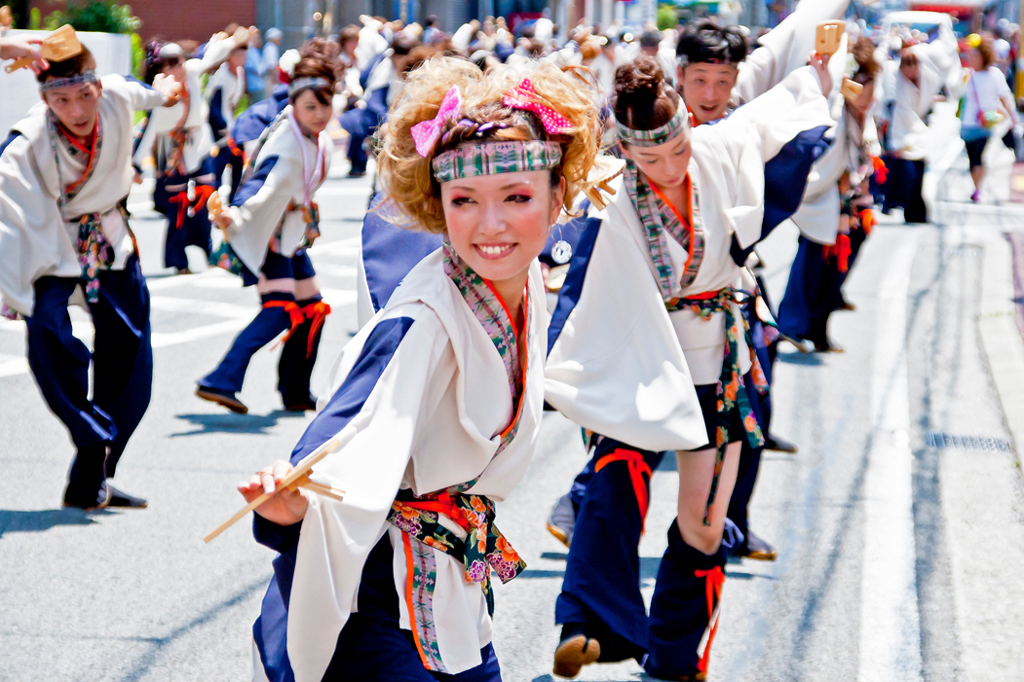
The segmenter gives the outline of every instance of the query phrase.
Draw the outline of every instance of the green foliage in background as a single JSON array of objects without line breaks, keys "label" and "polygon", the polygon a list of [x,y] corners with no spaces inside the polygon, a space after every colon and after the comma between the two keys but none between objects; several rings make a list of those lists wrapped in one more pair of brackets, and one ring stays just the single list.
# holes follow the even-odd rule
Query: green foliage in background
[{"label": "green foliage in background", "polygon": [[42,30],[42,19],[40,10],[37,8],[32,8],[30,11],[30,17],[29,28],[33,30]]},{"label": "green foliage in background", "polygon": [[666,4],[662,4],[657,7],[656,21],[658,29],[663,31],[668,29],[675,28],[678,22],[678,16],[677,11],[674,5]]},{"label": "green foliage in background", "polygon": [[127,5],[119,5],[110,0],[68,0],[65,9],[56,11],[48,15],[45,22],[47,30],[53,30],[65,24],[70,24],[78,31],[90,31],[123,34],[135,33],[141,27],[142,21],[132,14],[132,8]]},{"label": "green foliage in background", "polygon": [[134,31],[130,36],[132,48],[132,72],[134,76],[140,80],[144,80],[144,66],[145,52],[143,42],[140,35]]}]

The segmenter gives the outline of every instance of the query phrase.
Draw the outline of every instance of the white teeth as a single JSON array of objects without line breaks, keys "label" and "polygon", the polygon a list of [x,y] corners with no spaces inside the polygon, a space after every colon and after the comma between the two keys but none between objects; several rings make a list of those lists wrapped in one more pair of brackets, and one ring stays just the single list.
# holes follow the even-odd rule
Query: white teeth
[{"label": "white teeth", "polygon": [[486,254],[491,255],[498,255],[508,250],[511,246],[481,246],[477,247]]}]

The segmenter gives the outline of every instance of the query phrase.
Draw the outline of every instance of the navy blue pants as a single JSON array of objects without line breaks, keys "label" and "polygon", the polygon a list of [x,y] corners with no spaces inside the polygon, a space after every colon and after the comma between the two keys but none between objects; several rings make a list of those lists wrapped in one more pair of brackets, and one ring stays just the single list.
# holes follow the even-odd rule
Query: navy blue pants
[{"label": "navy blue pants", "polygon": [[347,155],[351,165],[350,172],[355,173],[365,173],[368,161],[368,156],[364,146],[366,136],[351,135]]},{"label": "navy blue pants", "polygon": [[[649,655],[644,665],[647,673],[653,677],[671,679],[706,671],[706,652],[701,649],[701,644],[712,626],[708,601],[708,581],[714,578],[713,572],[723,572],[728,549],[724,543],[714,555],[707,555],[685,543],[674,520],[668,531],[668,546],[660,564],[654,593],[651,604],[649,624]],[[716,594],[710,607],[712,611],[717,607],[718,596]]]},{"label": "navy blue pants", "polygon": [[[726,544],[710,557],[683,543],[676,521],[669,530],[670,542],[659,569],[657,586],[648,619],[640,591],[638,546],[644,525],[636,490],[627,461],[613,461],[598,469],[601,459],[616,452],[629,452],[655,470],[665,453],[640,450],[611,439],[600,438],[590,461],[574,482],[571,496],[578,512],[561,593],[556,602],[555,619],[566,635],[581,631],[601,642],[601,663],[634,658],[639,661],[660,646],[660,661],[655,670],[671,678],[695,672],[698,664],[697,647],[688,648],[694,635],[699,642],[708,623],[706,588],[707,577],[697,573],[725,565]],[[716,385],[696,386],[710,443],[718,422]],[[762,448],[756,448],[746,462],[746,479],[750,485],[737,504],[743,509],[742,521],[746,526],[746,509],[756,476]],[[759,423],[766,423],[749,373],[743,378]],[[736,410],[726,418],[734,441],[747,441]],[[650,479],[642,474],[645,497],[650,498]],[[682,647],[683,653],[669,653]]]},{"label": "navy blue pants", "polygon": [[213,167],[216,180],[214,186],[219,186],[223,180],[224,170],[230,166],[231,169],[230,194],[229,203],[234,200],[236,193],[241,182],[245,164],[244,157],[235,155],[230,147],[225,145],[220,150],[217,156],[213,158]]},{"label": "navy blue pants", "polygon": [[[340,634],[335,652],[323,678],[324,682],[501,682],[501,673],[493,647],[489,644],[481,650],[482,664],[456,675],[428,671],[423,666],[411,632],[400,628],[400,599],[394,584],[393,563],[394,552],[389,535],[385,534],[371,551],[363,568],[357,597],[358,611],[352,614]],[[264,602],[262,614],[254,627],[254,634],[264,667],[271,679],[290,679],[290,664],[284,651],[286,640],[287,606],[301,524],[281,527],[254,514],[254,531],[257,541],[281,553],[274,563],[275,580]]]},{"label": "navy blue pants", "polygon": [[[211,225],[206,207],[193,211],[194,215],[189,218],[187,209],[180,202],[172,201],[180,192],[169,192],[168,187],[186,185],[189,180],[213,172],[212,160],[208,159],[197,172],[189,176],[173,173],[157,179],[153,197],[155,209],[166,217],[169,222],[166,233],[164,253],[164,266],[183,270],[189,266],[185,250],[187,246],[197,246],[203,249],[208,256],[212,252]],[[180,217],[182,226],[178,227],[179,214],[182,210],[185,214]]]},{"label": "navy blue pants", "polygon": [[778,323],[781,333],[796,339],[809,339],[819,343],[825,341],[828,318],[837,307],[840,299],[839,290],[845,278],[845,274],[838,271],[835,260],[823,257],[825,247],[801,235],[798,244],[798,250],[792,266],[785,293],[780,305]]},{"label": "navy blue pants", "polygon": [[644,522],[634,481],[638,480],[644,491],[644,512],[650,496],[650,477],[644,472],[636,479],[631,475],[629,463],[621,460],[608,462],[597,471],[598,464],[604,457],[619,452],[627,452],[640,459],[653,471],[660,463],[665,453],[640,450],[608,438],[600,438],[589,463],[582,473],[586,478],[579,488],[574,484],[574,500],[581,499],[561,592],[556,602],[555,621],[566,626],[578,626],[590,636],[597,637],[601,643],[601,661],[613,661],[634,658],[640,660],[647,648],[647,613],[640,590],[640,572],[638,548]]},{"label": "navy blue pants", "polygon": [[[271,302],[288,302],[303,308],[320,300],[320,296],[299,301],[289,293],[273,292],[261,295],[262,308],[253,320],[234,340],[230,349],[216,369],[198,382],[201,386],[234,392],[241,391],[248,366],[254,354],[281,334],[292,328],[292,317],[284,307],[268,306]],[[322,327],[313,332],[313,320],[307,316],[293,331],[283,347],[278,367],[278,389],[286,406],[304,402],[310,398],[310,380],[317,356]],[[307,254],[303,251],[290,258],[268,252],[262,271],[270,279],[286,279],[305,280],[314,276],[315,272]],[[255,276],[245,272],[244,283],[250,285],[256,282]],[[312,352],[308,352],[312,333]]]},{"label": "navy blue pants", "polygon": [[[94,349],[91,354],[85,344],[73,336],[68,307],[69,299],[80,282],[77,278],[43,277],[34,282],[35,304],[32,316],[26,319],[29,366],[48,406],[67,428],[75,446],[79,451],[105,445],[110,450],[106,458],[95,458],[72,465],[70,484],[98,488],[104,477],[113,477],[120,457],[150,403],[153,371],[150,320],[150,295],[136,257],[132,255],[123,270],[100,270],[99,301],[88,306],[95,329]],[[91,364],[93,387],[91,400],[89,394],[89,374]]]},{"label": "navy blue pants", "polygon": [[[755,487],[764,447],[753,448],[745,437],[742,442],[737,478],[729,503],[727,518],[732,521],[742,534],[747,538],[749,530],[749,504]],[[774,354],[764,339],[764,324],[752,313],[753,306],[746,306],[743,313],[747,315],[754,347],[767,382],[771,385]],[[771,398],[770,391],[759,400],[760,409],[759,420],[764,436],[769,434],[771,419]],[[750,396],[757,396],[756,392],[750,392]]]},{"label": "navy blue pants", "polygon": [[899,207],[904,208],[904,219],[906,223],[927,223],[927,209],[922,196],[922,189],[926,163],[922,160],[907,160],[884,154],[883,160],[888,170],[884,191],[883,213],[888,214],[892,208]]}]

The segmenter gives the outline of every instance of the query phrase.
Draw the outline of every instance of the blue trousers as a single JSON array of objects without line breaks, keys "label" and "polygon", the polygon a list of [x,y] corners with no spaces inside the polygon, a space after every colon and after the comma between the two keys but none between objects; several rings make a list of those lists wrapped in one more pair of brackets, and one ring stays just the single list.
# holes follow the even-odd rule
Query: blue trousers
[{"label": "blue trousers", "polygon": [[781,332],[793,338],[824,341],[829,316],[836,309],[838,290],[846,276],[838,272],[834,260],[826,260],[823,246],[801,235],[798,244],[798,250],[792,266],[785,293],[780,305],[778,323]]},{"label": "blue trousers", "polygon": [[351,135],[347,155],[351,165],[350,172],[357,173],[365,172],[368,161],[368,156],[364,146],[365,136]]},{"label": "blue trousers", "polygon": [[324,677],[325,682],[349,680],[391,682],[501,682],[500,668],[493,647],[489,644],[481,650],[482,663],[476,667],[455,675],[432,672],[424,668],[414,642],[412,633],[399,628],[399,597],[395,588],[393,569],[393,552],[389,534],[385,535],[372,551],[363,569],[358,596],[358,612],[352,615],[339,636],[338,648]]},{"label": "blue trousers", "polygon": [[[741,533],[746,537],[749,532],[749,505],[755,486],[764,447],[752,448],[745,437],[741,442],[741,450],[737,478],[729,503],[727,518],[734,523]],[[755,350],[768,383],[771,384],[773,354],[764,340],[764,324],[751,312],[752,306],[746,306],[743,313],[747,315]],[[770,392],[760,398],[760,412],[758,416],[764,434],[768,435],[771,418],[771,397]],[[751,391],[750,396],[757,396],[756,392]]]},{"label": "blue trousers", "polygon": [[[660,564],[650,611],[649,654],[645,664],[646,673],[657,678],[672,679],[707,671],[702,659],[701,643],[711,626],[707,593],[710,577],[702,574],[724,570],[727,548],[724,543],[714,555],[707,555],[683,542],[677,523],[673,521],[668,531],[668,546]],[[717,594],[711,604],[712,610],[717,606]]]},{"label": "blue trousers", "polygon": [[[393,564],[394,552],[389,535],[385,534],[371,551],[363,567],[357,599],[358,611],[352,614],[339,636],[335,652],[323,677],[324,682],[501,682],[500,668],[493,647],[489,644],[481,650],[481,665],[455,675],[428,671],[423,666],[411,632],[400,628],[399,598],[394,583]],[[261,615],[254,626],[254,636],[261,653],[261,661],[270,679],[293,679],[285,648],[289,600],[301,524],[280,527],[254,514],[254,533],[257,541],[280,553],[274,562],[275,576],[264,602]]]},{"label": "blue trousers", "polygon": [[229,167],[231,168],[230,195],[229,202],[234,200],[237,191],[240,185],[245,165],[244,158],[234,154],[229,146],[225,145],[220,150],[218,154],[213,160],[214,173],[216,178],[215,185],[220,185],[223,178],[224,170]]},{"label": "blue trousers", "polygon": [[[611,461],[598,468],[602,459],[617,452],[627,452],[640,459],[653,471],[660,463],[664,453],[640,450],[608,438],[600,438],[591,459],[583,473],[588,479],[583,482],[585,491],[574,486],[575,494],[583,492],[568,558],[562,590],[556,602],[555,621],[570,628],[577,626],[601,642],[601,661],[613,661],[631,658],[641,659],[647,648],[647,614],[640,588],[640,572],[638,548],[644,523],[629,463],[625,461]],[[640,479],[646,501],[650,496],[650,477],[642,473]]]},{"label": "blue trousers", "polygon": [[[293,303],[301,308],[318,301],[320,297],[297,301],[292,294],[273,292],[261,296],[262,308],[253,320],[234,340],[230,349],[216,369],[198,382],[202,386],[233,392],[241,391],[247,369],[253,355],[279,335],[292,328],[292,318],[283,307],[266,306],[273,301]],[[278,366],[278,389],[286,406],[306,401],[310,396],[310,380],[317,356],[322,327],[312,330],[313,321],[307,318],[293,330],[283,347]],[[315,275],[307,254],[303,252],[290,258],[269,252],[262,270],[269,279],[289,278],[299,280],[307,279]],[[255,278],[250,275],[246,282],[255,283]],[[313,334],[311,354],[309,350],[311,334]]]},{"label": "blue trousers", "polygon": [[[170,201],[178,193],[172,193],[166,188],[170,186],[187,185],[188,179],[213,172],[213,162],[208,159],[198,171],[190,176],[171,174],[157,179],[154,191],[154,205],[157,211],[164,215],[169,221],[165,240],[164,257],[164,266],[182,269],[189,267],[185,250],[187,246],[197,246],[203,249],[208,257],[212,250],[211,225],[206,207],[193,211],[194,215],[190,217],[181,203]],[[181,216],[182,224],[178,228],[179,212],[185,211],[185,215]]]},{"label": "blue trousers", "polygon": [[[70,484],[97,485],[106,477],[113,477],[120,457],[150,403],[153,371],[150,320],[150,295],[136,257],[132,255],[123,270],[101,270],[99,301],[88,306],[95,329],[94,349],[92,353],[73,333],[67,303],[81,281],[77,278],[43,277],[34,282],[35,304],[32,316],[26,319],[29,366],[48,406],[67,428],[75,447],[80,451],[106,445],[110,453],[104,458],[90,458],[89,462],[76,462],[72,467]],[[89,374],[91,364],[93,391],[89,397]]]},{"label": "blue trousers", "polygon": [[899,207],[904,208],[904,218],[906,223],[923,223],[928,221],[927,209],[922,196],[923,179],[925,172],[925,162],[921,160],[907,160],[884,154],[883,159],[888,171],[887,180],[884,188],[883,213],[888,214],[892,208]]}]

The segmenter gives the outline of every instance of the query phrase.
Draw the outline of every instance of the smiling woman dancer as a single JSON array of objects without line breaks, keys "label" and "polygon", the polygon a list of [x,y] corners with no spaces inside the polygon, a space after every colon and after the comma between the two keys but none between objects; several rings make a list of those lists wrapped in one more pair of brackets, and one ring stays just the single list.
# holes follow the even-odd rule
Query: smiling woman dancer
[{"label": "smiling woman dancer", "polygon": [[[725,554],[722,542],[726,510],[736,477],[741,441],[762,445],[758,396],[767,390],[744,320],[743,307],[750,300],[753,281],[729,253],[733,240],[746,249],[762,237],[765,161],[793,139],[816,129],[819,138],[830,122],[824,96],[831,84],[820,58],[714,126],[693,127],[680,97],[666,84],[658,64],[646,56],[618,69],[612,107],[626,160],[623,175],[612,182],[615,198],[605,210],[592,209],[551,322],[545,398],[556,408],[589,431],[593,474],[580,510],[555,615],[563,630],[554,660],[554,673],[573,678],[585,664],[636,658],[654,678],[677,680],[705,679],[724,574]],[[679,474],[678,519],[671,525],[648,620],[639,586],[638,546],[648,505],[651,474],[666,450],[674,450]]]},{"label": "smiling woman dancer", "polygon": [[505,583],[525,566],[494,524],[495,502],[505,498],[527,469],[538,435],[543,403],[543,359],[546,346],[544,291],[537,258],[562,207],[570,208],[596,154],[597,113],[580,82],[550,65],[538,64],[526,70],[493,69],[485,76],[469,62],[435,57],[409,76],[403,96],[393,105],[380,163],[381,178],[392,201],[421,228],[444,235],[444,245],[413,268],[385,305],[343,350],[333,373],[332,394],[297,445],[290,460],[265,468],[239,489],[249,501],[276,487],[293,465],[332,438],[342,446],[316,466],[316,480],[347,491],[343,502],[303,491],[280,493],[256,509],[255,538],[278,552],[275,575],[254,628],[256,680],[496,681],[502,679],[491,641],[491,570]]}]

